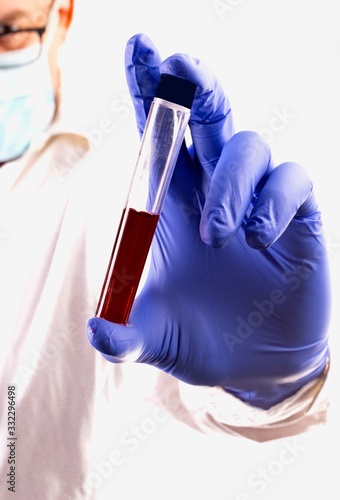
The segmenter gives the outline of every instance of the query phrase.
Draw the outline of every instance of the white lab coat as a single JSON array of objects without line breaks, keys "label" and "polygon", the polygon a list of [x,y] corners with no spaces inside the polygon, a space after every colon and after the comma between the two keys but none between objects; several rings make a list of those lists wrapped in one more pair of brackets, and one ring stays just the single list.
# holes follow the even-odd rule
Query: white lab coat
[{"label": "white lab coat", "polygon": [[[85,487],[90,472],[94,438],[98,436],[93,429],[105,429],[105,438],[109,443],[110,437],[107,424],[114,430],[114,391],[110,384],[119,379],[114,373],[123,369],[109,364],[90,345],[86,337],[86,321],[95,312],[96,302],[114,237],[116,219],[119,213],[123,190],[118,184],[116,171],[112,170],[112,182],[105,189],[107,178],[101,182],[100,148],[93,148],[91,159],[89,154],[90,142],[84,137],[55,124],[50,130],[36,138],[27,152],[18,160],[4,165],[0,170],[0,278],[0,315],[2,324],[0,376],[1,426],[1,466],[0,499],[12,498],[4,478],[8,470],[8,439],[7,386],[16,386],[15,414],[16,418],[15,445],[16,498],[28,500],[84,499],[94,497],[94,489]],[[110,195],[107,211],[104,198],[108,191]],[[104,209],[102,220],[97,220],[97,213],[102,214]],[[97,231],[102,238],[95,241]]]},{"label": "white lab coat", "polygon": [[[130,176],[126,170],[134,165],[116,164],[110,141],[105,138],[94,145],[82,134],[57,122],[47,132],[36,137],[30,148],[19,160],[8,163],[0,169],[0,311],[1,325],[0,352],[0,402],[1,414],[0,447],[0,499],[14,498],[5,479],[10,469],[8,441],[12,444],[15,461],[14,479],[16,498],[20,500],[88,500],[105,498],[99,492],[100,483],[125,460],[124,452],[133,453],[142,441],[170,417],[164,410],[196,430],[230,432],[226,422],[236,414],[226,408],[226,394],[180,384],[163,373],[155,385],[157,369],[138,365],[113,365],[104,360],[90,345],[86,337],[86,321],[94,313],[124,201]],[[15,443],[8,433],[7,392],[9,386],[15,386]],[[112,445],[118,431],[123,452]],[[137,431],[130,413],[139,412]],[[165,410],[150,406],[158,402]]]}]

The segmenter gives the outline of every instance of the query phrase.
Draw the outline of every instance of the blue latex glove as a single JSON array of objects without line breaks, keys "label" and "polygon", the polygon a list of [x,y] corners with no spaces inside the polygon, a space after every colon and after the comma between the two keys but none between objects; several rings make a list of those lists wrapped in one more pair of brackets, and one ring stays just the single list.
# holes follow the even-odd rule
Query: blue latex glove
[{"label": "blue latex glove", "polygon": [[162,62],[156,49],[145,35],[137,35],[128,42],[126,50],[126,65],[127,79],[135,107],[138,127],[141,134],[161,71],[192,79],[198,85],[190,123],[193,145],[189,151],[182,149],[153,242],[151,269],[146,283],[134,304],[128,326],[117,325],[101,319],[91,318],[88,324],[88,337],[92,345],[111,362],[133,361],[150,364],[190,384],[222,387],[253,405],[268,408],[292,394],[304,384],[321,373],[328,357],[328,326],[330,315],[330,289],[328,265],[320,215],[308,174],[299,164],[288,162],[274,167],[269,146],[255,133],[246,131],[234,134],[229,102],[216,78],[203,63],[184,54],[175,54]]}]

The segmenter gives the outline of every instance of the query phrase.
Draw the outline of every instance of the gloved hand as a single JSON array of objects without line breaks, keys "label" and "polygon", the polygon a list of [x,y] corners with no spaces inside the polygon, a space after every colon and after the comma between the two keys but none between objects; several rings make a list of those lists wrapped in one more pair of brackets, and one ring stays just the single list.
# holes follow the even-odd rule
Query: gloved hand
[{"label": "gloved hand", "polygon": [[326,249],[323,240],[321,219],[308,174],[299,164],[289,162],[274,166],[268,145],[256,133],[245,131],[234,134],[229,102],[216,78],[203,63],[186,55],[176,54],[162,62],[156,48],[145,35],[137,35],[127,42],[126,63],[127,80],[135,106],[138,128],[142,134],[149,107],[162,72],[188,78],[198,84],[190,122],[193,145],[187,150],[183,149],[180,155],[153,242],[151,266],[147,281],[134,304],[128,325],[123,326],[93,317],[88,321],[88,339],[112,363],[129,360],[152,365],[190,384],[222,387],[253,405],[267,408],[293,393],[305,383],[322,372],[329,353],[327,331],[330,314],[330,287]]}]

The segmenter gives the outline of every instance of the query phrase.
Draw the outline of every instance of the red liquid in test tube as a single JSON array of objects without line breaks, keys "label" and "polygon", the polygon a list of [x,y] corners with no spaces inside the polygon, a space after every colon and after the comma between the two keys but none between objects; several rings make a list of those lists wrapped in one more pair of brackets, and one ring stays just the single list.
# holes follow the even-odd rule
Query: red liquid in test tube
[{"label": "red liquid in test tube", "polygon": [[172,175],[184,137],[196,88],[195,84],[188,80],[171,75],[163,74],[150,110],[142,140],[138,158],[125,207],[123,211],[95,315],[99,317],[115,323],[126,324],[135,298],[148,254],[161,212]]},{"label": "red liquid in test tube", "polygon": [[[101,316],[110,321],[117,323],[126,324],[128,319],[143,271],[146,260],[159,217],[159,215],[153,215],[146,212],[138,212],[130,208],[128,212],[122,233],[113,270],[108,285],[102,298],[103,302],[101,312]],[[121,218],[124,221],[125,209]]]}]

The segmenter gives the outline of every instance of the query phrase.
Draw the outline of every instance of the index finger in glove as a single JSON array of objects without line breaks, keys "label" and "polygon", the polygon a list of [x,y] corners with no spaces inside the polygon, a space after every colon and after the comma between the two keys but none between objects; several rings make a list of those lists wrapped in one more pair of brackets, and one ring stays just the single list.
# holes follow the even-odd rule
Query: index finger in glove
[{"label": "index finger in glove", "polygon": [[141,134],[144,128],[148,112],[159,82],[161,73],[166,73],[193,81],[197,86],[195,97],[191,112],[190,127],[196,154],[200,163],[208,172],[212,170],[225,144],[234,133],[233,121],[229,101],[214,74],[203,62],[188,55],[178,53],[171,56],[161,62],[160,56],[154,44],[146,35],[138,34],[129,40],[126,47],[125,58],[127,82],[135,106],[138,128]]},{"label": "index finger in glove", "polygon": [[150,39],[146,35],[138,34],[130,38],[127,43],[125,53],[125,69],[127,82],[134,106],[136,115],[137,125],[140,135],[143,133],[147,116],[159,82],[160,76],[160,69],[161,59],[157,49]]}]

